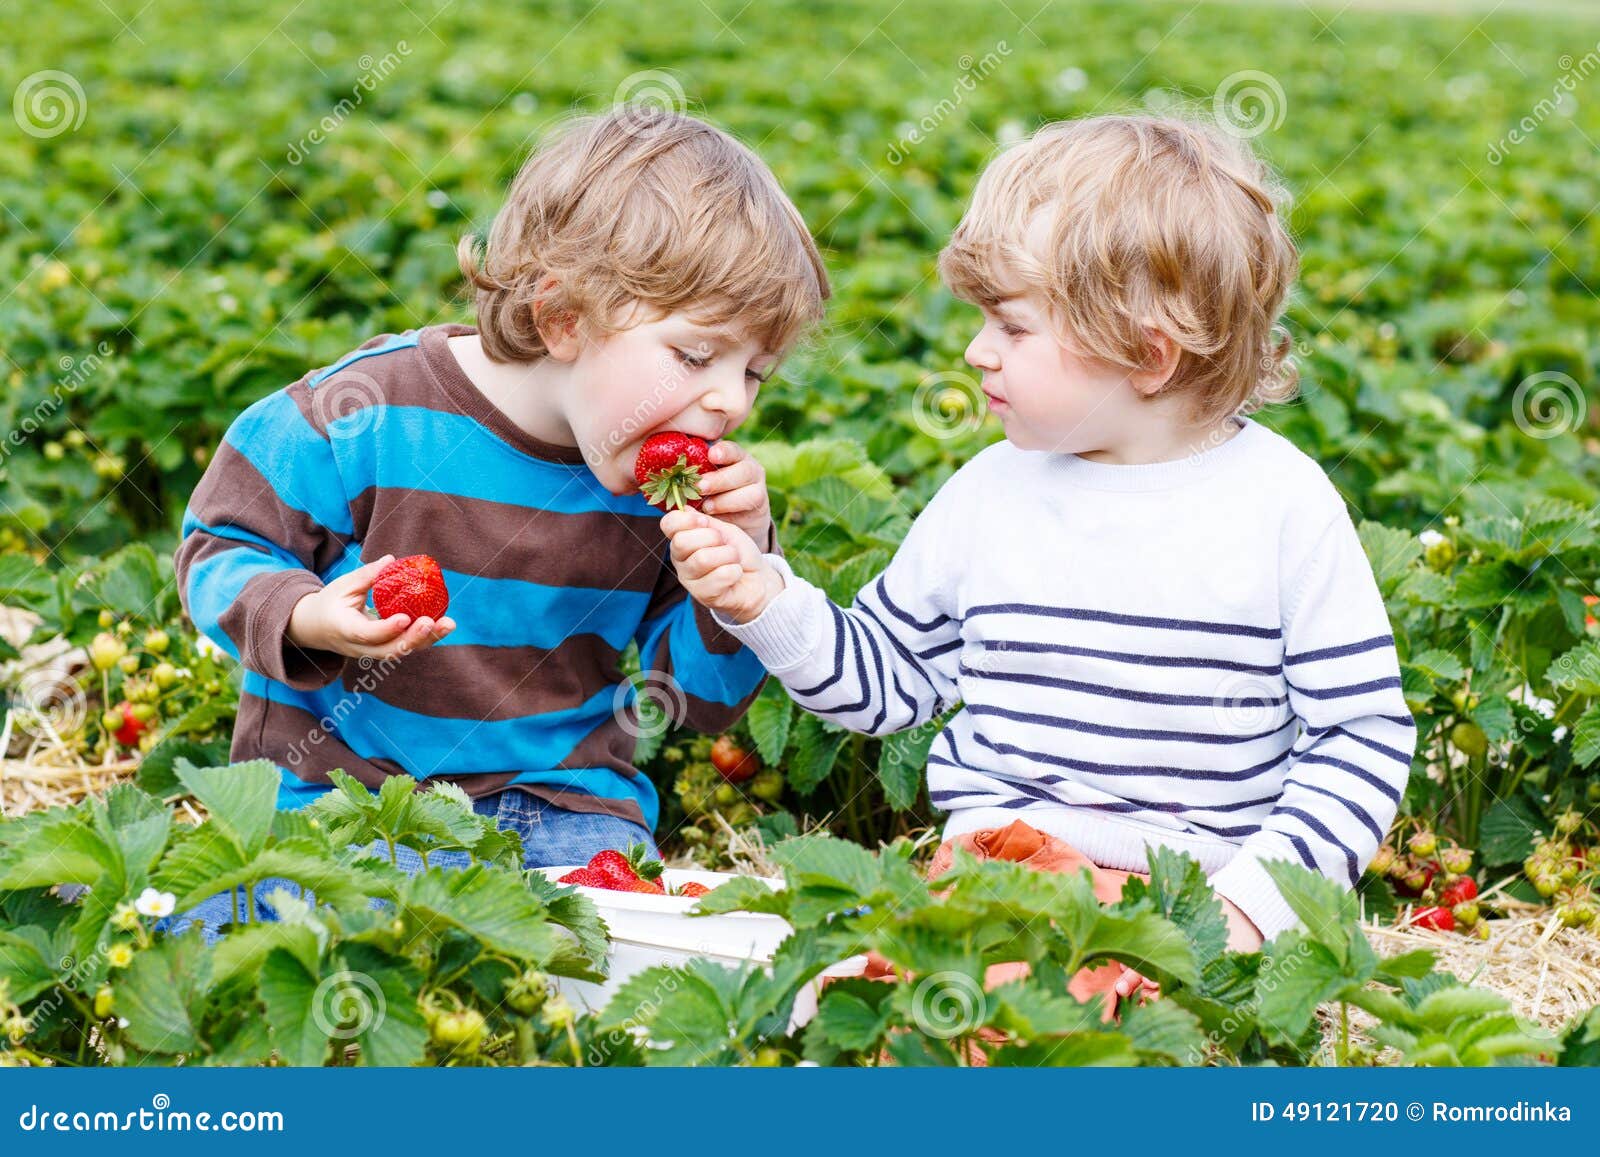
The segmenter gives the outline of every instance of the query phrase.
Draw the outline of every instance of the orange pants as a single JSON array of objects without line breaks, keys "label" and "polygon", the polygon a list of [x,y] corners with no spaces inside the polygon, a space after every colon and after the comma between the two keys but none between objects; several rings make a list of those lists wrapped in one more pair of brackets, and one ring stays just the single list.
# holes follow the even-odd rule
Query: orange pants
[{"label": "orange pants", "polygon": [[[935,879],[953,867],[955,846],[982,860],[1003,860],[1016,862],[1038,871],[1076,873],[1087,867],[1092,873],[1094,894],[1103,904],[1119,901],[1125,881],[1133,874],[1148,881],[1148,874],[1101,868],[1072,846],[1017,819],[1005,828],[974,831],[944,842],[937,851],[928,871],[929,880]],[[1118,1020],[1118,997],[1113,987],[1127,969],[1120,962],[1110,961],[1081,969],[1070,980],[1067,992],[1080,1001],[1089,1002],[1098,995],[1104,1003],[1101,1021]],[[986,970],[985,987],[990,989],[1028,974],[1030,968],[1024,961],[992,965]],[[893,970],[885,959],[873,951],[869,956],[864,976],[875,979],[892,979]]]}]

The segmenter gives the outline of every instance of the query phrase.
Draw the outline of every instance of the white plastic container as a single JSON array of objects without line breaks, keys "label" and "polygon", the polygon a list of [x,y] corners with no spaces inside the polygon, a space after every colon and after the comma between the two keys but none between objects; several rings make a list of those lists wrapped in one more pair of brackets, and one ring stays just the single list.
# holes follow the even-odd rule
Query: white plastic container
[{"label": "white plastic container", "polygon": [[[791,934],[791,926],[779,916],[759,913],[732,913],[703,916],[688,915],[698,901],[693,897],[621,892],[578,885],[577,890],[595,903],[611,934],[608,977],[604,985],[556,977],[558,989],[578,1007],[599,1011],[629,977],[656,965],[681,965],[698,957],[733,967],[752,961],[769,964],[779,944]],[[683,869],[666,869],[660,879],[669,890],[696,881],[711,890],[737,877],[733,874]],[[806,1024],[816,1012],[820,984],[814,980],[797,996],[790,1023],[791,1032]],[[860,976],[867,959],[858,955],[825,969],[821,977]],[[540,868],[553,882],[582,865]],[[781,880],[753,876],[777,891],[784,886]]]}]

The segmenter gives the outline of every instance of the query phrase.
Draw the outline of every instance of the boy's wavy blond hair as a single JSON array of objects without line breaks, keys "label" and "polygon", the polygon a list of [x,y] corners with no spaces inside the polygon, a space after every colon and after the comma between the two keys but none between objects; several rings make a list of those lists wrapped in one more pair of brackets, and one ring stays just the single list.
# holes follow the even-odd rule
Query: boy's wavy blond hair
[{"label": "boy's wavy blond hair", "polygon": [[830,290],[820,255],[800,215],[763,161],[727,133],[685,114],[639,106],[621,106],[606,114],[571,119],[524,162],[491,229],[479,263],[479,238],[470,234],[457,245],[460,268],[474,289],[479,338],[486,355],[496,362],[536,360],[549,352],[535,321],[571,321],[591,332],[605,333],[624,328],[632,306],[641,303],[664,314],[682,309],[701,322],[730,327],[781,357],[819,317]]},{"label": "boy's wavy blond hair", "polygon": [[[1207,425],[1235,412],[1291,398],[1298,384],[1287,335],[1277,324],[1298,270],[1298,253],[1278,212],[1286,193],[1246,142],[1201,121],[1167,116],[1109,115],[1046,125],[1028,139],[1006,149],[982,174],[967,212],[939,257],[939,273],[958,297],[987,307],[1033,290],[1044,300],[1067,342],[1083,354],[1131,370],[1151,368],[1146,325],[1172,338],[1182,352],[1165,390],[1190,393],[1194,420]],[[1028,233],[1044,213],[1049,242],[1043,253],[1028,244]]]}]

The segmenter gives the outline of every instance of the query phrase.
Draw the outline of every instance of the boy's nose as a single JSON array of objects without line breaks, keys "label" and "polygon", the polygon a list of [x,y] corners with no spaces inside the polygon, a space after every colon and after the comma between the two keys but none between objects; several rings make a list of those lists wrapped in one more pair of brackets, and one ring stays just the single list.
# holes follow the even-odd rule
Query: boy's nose
[{"label": "boy's nose", "polygon": [[981,370],[992,371],[998,370],[999,366],[998,361],[991,347],[984,341],[982,331],[969,343],[964,352],[964,359],[971,365]]}]

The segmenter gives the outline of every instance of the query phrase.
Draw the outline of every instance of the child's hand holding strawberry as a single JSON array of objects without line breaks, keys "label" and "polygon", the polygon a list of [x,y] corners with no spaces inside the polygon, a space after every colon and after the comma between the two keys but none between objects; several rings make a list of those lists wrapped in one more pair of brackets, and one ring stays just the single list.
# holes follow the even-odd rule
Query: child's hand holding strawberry
[{"label": "child's hand holding strawberry", "polygon": [[647,500],[668,511],[686,507],[713,514],[742,530],[764,549],[773,545],[770,539],[771,513],[764,467],[741,446],[726,440],[710,444],[698,437],[669,430],[646,439],[635,462],[635,476]]},{"label": "child's hand holding strawberry", "polygon": [[448,616],[412,615],[400,611],[376,620],[365,614],[366,597],[381,574],[395,559],[387,555],[328,582],[322,589],[300,599],[292,609],[288,631],[289,641],[304,649],[322,650],[357,658],[387,659],[425,648],[450,633],[456,625]]},{"label": "child's hand holding strawberry", "polygon": [[747,532],[731,522],[725,522],[691,509],[671,510],[660,520],[663,533],[671,540],[670,555],[681,584],[694,600],[742,624],[754,620],[784,588],[783,578],[765,558]]},{"label": "child's hand holding strawberry", "polygon": [[714,469],[703,475],[700,484],[702,499],[699,509],[742,529],[753,542],[764,548],[769,544],[771,511],[764,467],[743,447],[728,441],[720,441],[709,446],[708,457]]}]

